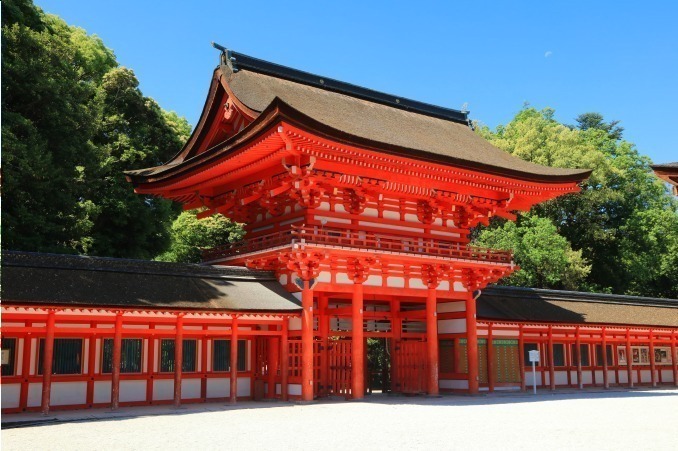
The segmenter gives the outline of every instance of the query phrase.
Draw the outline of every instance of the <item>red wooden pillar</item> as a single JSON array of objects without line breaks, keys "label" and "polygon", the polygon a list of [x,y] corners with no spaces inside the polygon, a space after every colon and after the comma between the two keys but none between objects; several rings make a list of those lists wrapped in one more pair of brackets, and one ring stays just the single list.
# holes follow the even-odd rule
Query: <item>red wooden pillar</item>
[{"label": "red wooden pillar", "polygon": [[609,389],[608,365],[607,352],[607,329],[603,327],[602,330],[602,347],[603,369],[603,383],[605,389]]},{"label": "red wooden pillar", "polygon": [[[273,400],[276,396],[276,384],[279,365],[279,337],[270,337],[268,342],[267,369],[267,384],[268,388],[266,397]],[[273,330],[277,331],[277,326],[272,326]]]},{"label": "red wooden pillar", "polygon": [[524,335],[523,326],[522,323],[519,327],[519,335],[518,344],[520,375],[521,391],[526,391],[525,369],[524,348]]},{"label": "red wooden pillar", "polygon": [[676,332],[673,330],[671,340],[671,354],[673,374],[673,378],[674,386],[678,387],[678,359],[676,337]]},{"label": "red wooden pillar", "polygon": [[652,387],[656,387],[657,385],[656,366],[654,356],[654,331],[650,329],[649,334],[649,355],[651,371],[651,381]]},{"label": "red wooden pillar", "polygon": [[361,280],[355,280],[353,285],[352,306],[352,325],[351,374],[351,391],[353,399],[360,399],[364,398],[365,387],[364,358],[364,350],[363,291],[363,285]]},{"label": "red wooden pillar", "polygon": [[229,397],[229,401],[231,404],[235,404],[237,400],[237,381],[238,371],[237,367],[238,357],[238,317],[234,315],[232,319],[231,326],[230,356],[230,376]]},{"label": "red wooden pillar", "polygon": [[631,343],[630,334],[630,330],[628,327],[626,330],[626,351],[627,369],[628,385],[630,388],[634,388],[633,377],[632,364]]},{"label": "red wooden pillar", "polygon": [[321,343],[320,360],[320,381],[316,382],[322,386],[322,391],[324,395],[329,395],[328,387],[329,381],[328,350],[329,324],[329,318],[327,314],[328,302],[328,295],[323,295],[319,297],[319,313],[318,311],[319,322],[318,326]]},{"label": "red wooden pillar", "polygon": [[438,282],[434,284],[429,284],[426,303],[426,322],[427,338],[428,370],[427,387],[429,395],[439,395],[439,352],[438,333],[437,310],[437,290]]},{"label": "red wooden pillar", "polygon": [[119,398],[121,355],[122,333],[122,325],[123,319],[121,311],[116,313],[113,347],[112,364],[111,404],[111,410],[117,410],[119,406]]},{"label": "red wooden pillar", "polygon": [[49,309],[46,324],[46,333],[44,345],[42,366],[43,372],[42,390],[41,409],[43,415],[49,415],[51,388],[51,383],[54,342],[55,316],[55,312]]},{"label": "red wooden pillar", "polygon": [[304,280],[302,294],[302,334],[301,332],[302,343],[302,401],[312,401],[314,397],[313,382],[313,292],[310,286],[310,280]]},{"label": "red wooden pillar", "polygon": [[[201,339],[201,349],[200,370],[202,374],[200,395],[202,402],[206,402],[207,398],[207,367],[208,357],[208,340],[205,334]],[[205,325],[203,327],[203,331],[207,331],[209,326]]]},{"label": "red wooden pillar", "polygon": [[469,292],[466,301],[466,325],[468,365],[468,377],[469,393],[474,394],[478,393],[479,389],[479,368],[478,345],[477,333],[476,310],[476,301],[472,292]]},{"label": "red wooden pillar", "polygon": [[575,341],[577,360],[577,372],[578,388],[583,390],[582,367],[582,361],[581,344],[580,333],[580,329],[577,325],[575,332]]},{"label": "red wooden pillar", "polygon": [[[153,403],[153,395],[155,367],[156,358],[155,357],[155,335],[151,334],[148,338],[148,349],[147,366],[147,370],[148,378],[147,376],[146,395],[146,401],[149,405]],[[149,329],[153,332],[155,326],[154,324],[150,324]]]},{"label": "red wooden pillar", "polygon": [[488,326],[487,349],[487,359],[488,379],[488,383],[489,391],[493,393],[495,386],[495,372],[493,339],[493,323],[489,323]]},{"label": "red wooden pillar", "polygon": [[175,339],[174,384],[174,404],[175,408],[179,408],[181,404],[182,380],[183,352],[183,314],[177,315]]},{"label": "red wooden pillar", "polygon": [[[24,338],[22,366],[22,379],[20,391],[20,407],[22,411],[26,410],[27,406],[29,383],[32,343],[32,337],[29,332]],[[26,327],[32,327],[32,322],[26,322]]]},{"label": "red wooden pillar", "polygon": [[554,362],[553,343],[553,336],[552,327],[550,324],[548,327],[548,351],[547,349],[548,354],[549,376],[550,389],[554,391],[556,387],[555,376]]},{"label": "red wooden pillar", "polygon": [[391,300],[391,311],[392,331],[393,337],[391,341],[391,391],[395,392],[401,382],[398,379],[398,367],[397,369],[398,359],[395,357],[397,352],[396,349],[400,344],[402,331],[402,320],[400,316],[400,300]]},{"label": "red wooden pillar", "polygon": [[280,342],[281,346],[281,396],[282,400],[287,401],[288,399],[288,388],[289,366],[289,346],[288,339],[289,317],[283,317],[281,338]]}]

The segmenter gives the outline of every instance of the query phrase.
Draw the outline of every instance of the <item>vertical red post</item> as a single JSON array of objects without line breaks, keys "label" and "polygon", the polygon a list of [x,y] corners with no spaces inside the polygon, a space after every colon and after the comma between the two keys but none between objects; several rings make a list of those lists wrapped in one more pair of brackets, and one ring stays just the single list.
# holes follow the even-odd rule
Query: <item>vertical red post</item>
[{"label": "vertical red post", "polygon": [[280,343],[281,347],[281,397],[283,401],[288,401],[288,388],[289,366],[289,345],[288,338],[289,318],[284,316],[282,324],[282,331]]},{"label": "vertical red post", "polygon": [[627,368],[628,386],[632,388],[634,387],[633,376],[632,365],[631,342],[630,334],[630,330],[628,327],[626,330],[626,352]]},{"label": "vertical red post", "polygon": [[609,368],[608,369],[607,348],[607,329],[603,327],[602,332],[602,347],[603,369],[603,381],[605,389],[609,389],[609,378],[608,374]]},{"label": "vertical red post", "polygon": [[[207,397],[207,364],[209,356],[208,355],[208,340],[205,334],[201,339],[201,349],[200,370],[202,374],[201,381],[201,401],[206,403]],[[207,333],[208,328],[207,324],[203,326],[203,331]]]},{"label": "vertical red post", "polygon": [[402,320],[400,316],[400,300],[391,300],[391,312],[392,330],[393,338],[391,344],[391,391],[395,392],[401,382],[398,379],[398,360],[396,357],[396,349],[400,344],[402,329]]},{"label": "vertical red post", "polygon": [[487,359],[488,381],[489,391],[493,393],[495,386],[495,370],[494,357],[493,334],[493,324],[489,323],[488,327],[487,348]]},{"label": "vertical red post", "polygon": [[177,317],[176,326],[175,342],[174,381],[174,404],[175,408],[179,408],[181,404],[182,380],[183,352],[183,315],[179,314]]},{"label": "vertical red post", "polygon": [[313,292],[310,286],[310,281],[304,279],[302,294],[302,374],[302,401],[312,401],[314,396],[313,389],[313,296]]},{"label": "vertical red post", "polygon": [[[88,339],[88,363],[87,374],[88,378],[87,383],[86,399],[86,403],[88,407],[92,407],[94,398],[94,382],[96,349],[96,335],[90,335]],[[96,323],[92,322],[90,324],[90,328],[96,328]]]},{"label": "vertical red post", "polygon": [[671,340],[671,354],[673,374],[673,378],[674,386],[678,387],[678,360],[677,345],[676,332],[673,330]]},{"label": "vertical red post", "polygon": [[651,381],[652,387],[656,387],[657,383],[656,366],[654,356],[654,331],[650,329],[649,334],[649,355],[651,371]]},{"label": "vertical red post", "polygon": [[[147,376],[146,395],[146,401],[149,405],[153,403],[153,396],[155,365],[156,361],[155,354],[155,335],[150,335],[148,338],[148,347],[147,366],[147,370],[148,378]],[[149,326],[151,331],[155,328],[154,323]]]},{"label": "vertical red post", "polygon": [[550,324],[548,327],[548,356],[547,354],[549,369],[549,381],[551,390],[555,390],[556,387],[555,374],[554,356],[553,349],[554,348],[553,344],[553,334],[552,327]]},{"label": "vertical red post", "polygon": [[123,317],[121,312],[116,312],[115,327],[113,344],[112,367],[111,401],[111,410],[117,410],[119,406],[119,396],[121,361],[122,328]]},{"label": "vertical red post", "polygon": [[237,372],[238,352],[238,318],[234,315],[232,319],[231,326],[230,356],[230,375],[229,398],[229,402],[234,405],[237,401],[237,382],[238,376]]},{"label": "vertical red post", "polygon": [[316,382],[322,385],[323,390],[323,394],[328,395],[329,374],[328,357],[329,318],[327,314],[328,302],[328,295],[323,295],[319,297],[319,310],[318,314],[319,322],[318,326],[321,343],[320,360],[320,380]]},{"label": "vertical red post", "polygon": [[351,367],[351,380],[352,382],[351,391],[353,399],[361,399],[364,397],[365,385],[364,380],[365,376],[364,371],[364,337],[363,304],[363,285],[361,281],[354,281],[352,299],[352,336]]},{"label": "vertical red post", "polygon": [[46,323],[46,333],[44,345],[42,366],[43,374],[41,408],[43,416],[49,414],[51,390],[51,383],[53,355],[54,344],[55,314],[54,310],[49,310]]},{"label": "vertical red post", "polygon": [[268,390],[267,397],[273,400],[276,396],[276,390],[277,376],[279,365],[279,348],[280,346],[278,337],[270,337],[268,345],[268,372],[267,376]]},{"label": "vertical red post", "polygon": [[466,326],[467,344],[468,366],[468,377],[469,393],[473,394],[477,394],[479,390],[479,367],[478,344],[477,334],[476,311],[476,301],[472,292],[469,292],[466,301]]},{"label": "vertical red post", "polygon": [[[24,344],[23,350],[22,371],[22,379],[20,391],[20,407],[22,411],[25,411],[27,407],[29,383],[32,343],[32,336],[29,334],[23,338]],[[32,327],[32,322],[26,322],[26,327]]]},{"label": "vertical red post", "polygon": [[577,360],[577,372],[578,388],[583,390],[582,367],[582,358],[581,347],[580,328],[576,326],[575,335],[575,341]]},{"label": "vertical red post", "polygon": [[523,327],[522,323],[519,327],[519,332],[518,347],[519,357],[520,375],[521,391],[526,391],[525,369],[524,348],[524,337]]},{"label": "vertical red post", "polygon": [[428,370],[427,387],[429,395],[439,395],[439,352],[438,333],[437,310],[437,283],[433,286],[429,286],[427,294],[426,307],[426,325],[428,364]]}]

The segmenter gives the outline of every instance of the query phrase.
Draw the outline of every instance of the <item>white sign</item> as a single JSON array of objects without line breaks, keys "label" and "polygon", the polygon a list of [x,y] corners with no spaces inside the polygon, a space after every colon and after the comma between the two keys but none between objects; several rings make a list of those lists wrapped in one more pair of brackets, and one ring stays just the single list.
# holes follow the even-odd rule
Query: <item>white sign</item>
[{"label": "white sign", "polygon": [[538,350],[530,350],[529,353],[529,361],[534,363],[538,363],[540,360],[539,354],[540,354]]},{"label": "white sign", "polygon": [[1,361],[2,365],[8,365],[10,362],[10,350],[2,350],[1,356]]}]

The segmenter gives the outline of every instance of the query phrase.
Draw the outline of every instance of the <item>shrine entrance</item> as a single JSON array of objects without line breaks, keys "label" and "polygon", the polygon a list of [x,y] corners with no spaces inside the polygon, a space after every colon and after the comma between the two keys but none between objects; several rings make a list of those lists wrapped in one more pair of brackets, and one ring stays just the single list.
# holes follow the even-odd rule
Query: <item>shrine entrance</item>
[{"label": "shrine entrance", "polygon": [[328,356],[328,378],[327,395],[351,397],[351,374],[352,344],[350,339],[330,339],[327,346]]},{"label": "shrine entrance", "polygon": [[392,391],[407,394],[419,394],[427,392],[427,386],[426,382],[427,374],[427,365],[426,358],[427,354],[426,343],[425,339],[403,339],[395,342],[393,363],[394,367],[393,376]]},{"label": "shrine entrance", "polygon": [[368,393],[385,393],[390,391],[392,359],[391,350],[391,340],[386,338],[367,338],[367,380],[366,387]]}]

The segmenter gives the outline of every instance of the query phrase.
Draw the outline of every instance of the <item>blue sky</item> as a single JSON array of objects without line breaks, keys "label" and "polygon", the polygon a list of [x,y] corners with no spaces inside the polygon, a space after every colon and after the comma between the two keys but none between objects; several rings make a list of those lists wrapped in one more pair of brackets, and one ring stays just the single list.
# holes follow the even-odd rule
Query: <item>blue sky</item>
[{"label": "blue sky", "polygon": [[342,1],[338,2],[198,1],[116,1],[36,0],[37,5],[98,36],[114,50],[120,63],[135,70],[144,94],[155,98],[163,108],[179,112],[195,126],[205,99],[211,73],[218,60],[218,52],[210,47],[211,41],[255,57],[394,94],[458,109],[467,102],[472,118],[492,126],[508,122],[526,101],[536,108],[553,107],[559,120],[572,124],[579,113],[597,110],[609,120],[617,118],[626,129],[625,138],[636,143],[641,151],[657,162],[678,161],[677,113],[678,97],[678,2],[662,1],[496,1],[394,2]]}]

